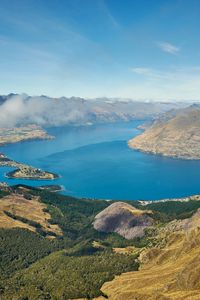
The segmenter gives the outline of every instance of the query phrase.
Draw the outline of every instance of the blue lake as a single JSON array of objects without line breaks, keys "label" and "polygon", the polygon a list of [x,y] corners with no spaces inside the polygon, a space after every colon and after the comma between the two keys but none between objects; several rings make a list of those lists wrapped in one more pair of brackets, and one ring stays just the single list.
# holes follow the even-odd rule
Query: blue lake
[{"label": "blue lake", "polygon": [[155,199],[181,197],[194,194],[200,194],[200,161],[189,161],[173,159],[141,153],[128,148],[127,144],[127,140],[140,133],[137,127],[141,122],[136,121],[128,123],[107,124],[83,127],[66,127],[49,129],[48,131],[56,137],[54,140],[32,141],[4,146],[0,150],[15,160],[48,170],[57,173],[62,177],[53,181],[43,181],[21,180],[8,179],[4,177],[4,173],[11,169],[7,168],[0,168],[0,180],[8,182],[10,184],[23,183],[35,186],[45,184],[59,184],[65,187],[64,193],[76,196],[93,198],[131,200],[138,199]]}]

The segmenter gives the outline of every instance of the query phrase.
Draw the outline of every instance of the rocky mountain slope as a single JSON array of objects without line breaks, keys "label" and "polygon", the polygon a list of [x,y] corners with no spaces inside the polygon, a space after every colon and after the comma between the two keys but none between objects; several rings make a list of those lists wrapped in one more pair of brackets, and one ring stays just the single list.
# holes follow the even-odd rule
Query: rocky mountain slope
[{"label": "rocky mountain slope", "polygon": [[157,121],[149,128],[146,129],[144,133],[130,140],[128,143],[131,148],[155,154],[177,158],[188,159],[200,159],[200,107],[195,105],[188,108],[178,111],[174,117],[174,113],[168,114],[164,118]]},{"label": "rocky mountain slope", "polygon": [[173,221],[159,230],[157,235],[155,238],[155,246],[143,250],[139,256],[140,266],[140,270],[136,272],[129,272],[116,277],[114,280],[103,285],[102,291],[107,294],[108,299],[117,300],[128,299],[147,300],[153,300],[157,299],[170,300],[186,299],[197,300],[200,296],[200,259],[199,255],[200,247],[200,210],[198,210],[191,218],[178,221]]},{"label": "rocky mountain slope", "polygon": [[119,234],[127,239],[132,239],[136,237],[143,237],[145,229],[153,224],[153,220],[150,216],[152,212],[147,210],[143,210],[137,209],[131,205],[124,202],[115,202],[106,208],[102,211],[96,216],[93,224],[95,229],[101,232],[114,232]]}]

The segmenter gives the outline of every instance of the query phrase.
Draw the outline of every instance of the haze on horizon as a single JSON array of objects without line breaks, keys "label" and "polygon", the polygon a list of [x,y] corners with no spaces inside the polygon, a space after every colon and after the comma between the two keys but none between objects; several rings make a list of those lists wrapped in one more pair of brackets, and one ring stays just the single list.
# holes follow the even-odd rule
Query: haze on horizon
[{"label": "haze on horizon", "polygon": [[117,97],[137,99],[170,100],[200,100],[200,39],[199,35],[200,21],[200,2],[196,0],[159,0],[155,1],[141,0],[58,0],[39,0],[16,0],[10,1],[0,0],[0,56],[1,70],[0,77],[1,87],[0,94],[19,93],[26,93],[32,95],[38,95],[45,94],[53,97],[68,96],[75,96],[92,98],[97,97]]}]

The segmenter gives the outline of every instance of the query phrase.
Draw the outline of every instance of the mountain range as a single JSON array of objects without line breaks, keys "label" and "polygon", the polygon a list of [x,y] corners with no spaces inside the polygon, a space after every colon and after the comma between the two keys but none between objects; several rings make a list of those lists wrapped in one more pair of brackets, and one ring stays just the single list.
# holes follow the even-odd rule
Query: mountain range
[{"label": "mountain range", "polygon": [[106,98],[86,99],[75,97],[68,98],[64,97],[58,98],[53,98],[45,96],[29,96],[25,94],[11,94],[4,96],[0,96],[0,127],[15,127],[33,124],[44,127],[61,126],[69,124],[74,125],[88,125],[96,123],[124,121],[128,121],[136,119],[156,118],[161,114],[172,109],[176,109],[187,106],[189,104],[181,102],[176,103],[145,101],[135,101],[128,99],[112,99]]}]

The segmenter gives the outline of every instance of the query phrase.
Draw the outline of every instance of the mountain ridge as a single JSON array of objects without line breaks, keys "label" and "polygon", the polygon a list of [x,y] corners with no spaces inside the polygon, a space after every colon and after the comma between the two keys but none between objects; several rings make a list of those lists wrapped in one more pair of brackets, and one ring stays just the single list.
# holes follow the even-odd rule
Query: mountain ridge
[{"label": "mountain ridge", "polygon": [[199,255],[200,243],[199,235],[200,215],[200,209],[190,218],[180,221],[173,221],[163,228],[159,229],[156,238],[158,243],[154,246],[143,250],[139,256],[140,266],[139,271],[126,273],[116,277],[113,281],[103,284],[102,291],[108,295],[108,299],[115,300],[128,299],[147,300],[164,299],[168,300],[189,299],[195,300],[199,299],[200,291]]},{"label": "mountain ridge", "polygon": [[130,140],[128,142],[129,147],[144,152],[166,156],[175,158],[195,160],[196,159],[200,159],[200,107],[195,105],[179,111],[175,113],[164,114],[164,117],[156,121],[141,134]]},{"label": "mountain ridge", "polygon": [[[60,126],[68,124],[72,124],[84,125],[98,123],[124,121],[128,121],[137,119],[154,118],[160,114],[172,109],[188,106],[188,103],[171,103],[147,101],[133,101],[129,99],[104,98],[86,99],[78,97],[72,97],[68,98],[64,97],[56,98],[45,96],[31,96],[24,94],[10,94],[6,96],[0,96],[0,127],[15,127],[24,125],[35,124],[44,127]],[[11,109],[15,106],[15,110]],[[5,119],[5,112],[7,117]]]}]

